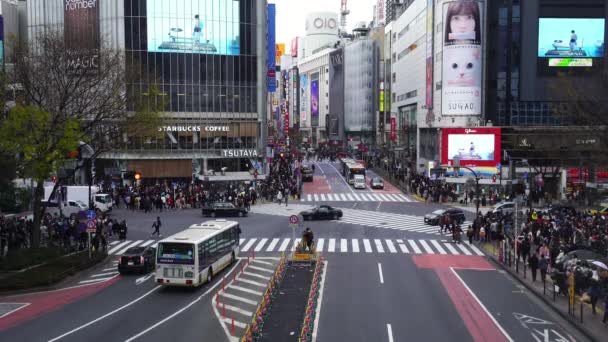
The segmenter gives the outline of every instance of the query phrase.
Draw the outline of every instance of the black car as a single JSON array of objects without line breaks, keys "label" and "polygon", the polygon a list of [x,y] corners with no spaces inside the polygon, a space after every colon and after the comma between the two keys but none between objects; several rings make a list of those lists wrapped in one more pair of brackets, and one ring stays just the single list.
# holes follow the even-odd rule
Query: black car
[{"label": "black car", "polygon": [[452,218],[452,220],[460,224],[461,224],[466,220],[464,213],[461,209],[455,208],[451,208],[447,209],[440,209],[436,210],[431,213],[424,216],[424,223],[432,225],[439,225],[440,221],[439,221],[443,216],[448,215]]},{"label": "black car", "polygon": [[153,270],[155,266],[156,249],[152,247],[132,247],[128,249],[119,257],[118,266],[119,273],[122,274],[129,272],[133,272],[146,273]]},{"label": "black car", "polygon": [[311,168],[307,166],[303,166],[301,169],[302,177],[302,181],[305,182],[312,182],[313,180],[313,176],[314,172]]},{"label": "black car", "polygon": [[238,216],[240,217],[247,216],[248,212],[244,207],[237,207],[233,204],[228,202],[218,202],[202,208],[202,215],[205,216],[215,217],[218,216]]},{"label": "black car", "polygon": [[308,210],[303,211],[298,214],[302,216],[303,220],[324,220],[328,219],[333,220],[337,220],[343,216],[342,210],[326,205],[321,205]]}]

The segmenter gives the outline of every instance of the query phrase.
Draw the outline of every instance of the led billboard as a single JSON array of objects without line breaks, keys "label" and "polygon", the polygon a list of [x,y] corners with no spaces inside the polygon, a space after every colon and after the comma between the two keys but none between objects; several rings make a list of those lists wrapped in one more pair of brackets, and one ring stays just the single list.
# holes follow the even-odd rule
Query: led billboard
[{"label": "led billboard", "polygon": [[441,163],[445,165],[453,165],[454,158],[459,158],[461,166],[483,166],[494,167],[500,162],[501,156],[501,128],[489,128],[483,127],[481,128],[450,128],[442,129],[442,140]]},{"label": "led billboard", "polygon": [[[604,57],[604,37],[605,19],[601,18],[539,18],[538,57],[545,58],[600,58]],[[567,66],[562,63],[554,66]]]},{"label": "led billboard", "polygon": [[239,1],[229,0],[146,0],[147,16],[147,35],[148,51],[155,52],[201,53],[208,54],[238,55],[240,51],[240,22]]}]

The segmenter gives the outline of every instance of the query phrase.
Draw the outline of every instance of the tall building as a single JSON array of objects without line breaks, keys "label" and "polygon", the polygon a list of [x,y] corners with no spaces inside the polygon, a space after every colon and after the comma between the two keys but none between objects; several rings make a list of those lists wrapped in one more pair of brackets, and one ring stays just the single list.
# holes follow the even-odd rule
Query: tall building
[{"label": "tall building", "polygon": [[[59,0],[28,0],[27,5],[27,21],[29,36],[35,38],[35,33],[48,28],[54,28],[64,32],[67,40],[82,47],[108,47],[124,51],[127,70],[136,68],[143,71],[142,79],[125,86],[135,94],[146,94],[148,81],[157,80],[167,104],[164,122],[153,136],[124,136],[122,147],[117,150],[103,154],[98,162],[98,177],[104,177],[104,170],[140,173],[145,182],[169,178],[212,180],[211,170],[219,171],[240,172],[240,178],[249,179],[249,171],[254,167],[258,168],[266,147],[263,123],[266,124],[266,53],[266,0],[185,0],[181,1],[161,0],[88,1],[86,6]],[[129,104],[128,110],[134,110],[134,104]]]}]

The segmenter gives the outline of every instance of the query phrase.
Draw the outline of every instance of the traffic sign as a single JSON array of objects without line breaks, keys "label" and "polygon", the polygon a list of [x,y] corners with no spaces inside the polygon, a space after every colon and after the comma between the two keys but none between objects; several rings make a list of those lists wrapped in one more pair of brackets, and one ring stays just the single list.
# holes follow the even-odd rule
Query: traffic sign
[{"label": "traffic sign", "polygon": [[86,231],[89,233],[95,233],[96,231],[96,220],[92,219],[94,220],[88,220],[86,224]]},{"label": "traffic sign", "polygon": [[501,163],[497,163],[496,167],[498,171],[499,170],[500,171],[502,166]]},{"label": "traffic sign", "polygon": [[86,210],[84,211],[80,211],[78,215],[79,216],[79,220],[83,221],[84,220],[92,220],[96,219],[96,212],[93,210]]},{"label": "traffic sign", "polygon": [[299,216],[297,215],[291,215],[289,218],[289,223],[292,224],[297,225],[299,222]]}]

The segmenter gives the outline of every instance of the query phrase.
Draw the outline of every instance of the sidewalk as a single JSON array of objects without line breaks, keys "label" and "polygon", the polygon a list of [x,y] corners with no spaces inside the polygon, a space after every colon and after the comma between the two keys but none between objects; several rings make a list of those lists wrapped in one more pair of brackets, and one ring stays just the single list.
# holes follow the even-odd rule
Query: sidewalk
[{"label": "sidewalk", "polygon": [[561,316],[577,327],[580,331],[593,341],[600,341],[605,340],[608,333],[608,326],[602,323],[604,303],[599,300],[596,306],[597,315],[592,315],[591,304],[581,303],[577,295],[575,299],[574,313],[569,315],[569,302],[567,297],[554,292],[555,287],[548,273],[544,287],[540,275],[540,271],[538,271],[537,281],[533,283],[531,272],[527,266],[524,273],[523,261],[519,263],[518,271],[513,257],[510,268],[508,260],[504,263],[499,261],[498,256],[498,251],[492,243],[486,243],[481,246],[482,251],[499,267],[503,269],[516,279],[530,291],[552,308]]}]

